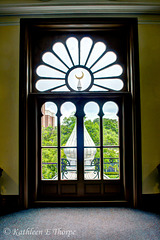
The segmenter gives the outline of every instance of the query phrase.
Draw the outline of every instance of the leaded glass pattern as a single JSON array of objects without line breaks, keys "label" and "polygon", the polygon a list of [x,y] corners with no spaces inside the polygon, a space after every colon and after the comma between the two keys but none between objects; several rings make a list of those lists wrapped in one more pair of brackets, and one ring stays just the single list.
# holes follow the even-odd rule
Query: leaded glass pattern
[{"label": "leaded glass pattern", "polygon": [[82,91],[86,92],[109,91],[119,91],[123,89],[124,83],[122,77],[123,70],[122,66],[118,63],[118,59],[116,53],[107,49],[107,44],[101,41],[94,42],[90,37],[85,37],[78,39],[75,37],[68,37],[65,43],[59,42],[54,43],[50,52],[45,52],[42,56],[42,63],[36,68],[36,72],[37,78],[35,84],[36,89],[40,92],[57,92]]}]

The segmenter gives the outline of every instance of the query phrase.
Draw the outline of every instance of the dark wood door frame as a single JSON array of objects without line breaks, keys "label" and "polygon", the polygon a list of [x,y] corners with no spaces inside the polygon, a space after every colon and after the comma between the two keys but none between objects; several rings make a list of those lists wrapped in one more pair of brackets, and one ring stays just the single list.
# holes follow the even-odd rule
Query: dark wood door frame
[{"label": "dark wood door frame", "polygon": [[[141,184],[142,186],[141,177],[141,133],[140,104],[139,71],[138,41],[137,19],[113,18],[81,18],[79,19],[74,19],[74,22],[74,24],[81,28],[87,23],[90,28],[97,26],[98,28],[97,24],[103,28],[107,26],[109,27],[113,27],[113,25],[119,26],[121,24],[126,26],[126,28],[129,32],[128,46],[129,56],[127,69],[128,73],[128,78],[131,81],[127,83],[131,96],[131,106],[132,136],[132,151],[133,149],[132,160],[133,176],[131,180],[132,184],[132,194],[133,196],[131,205],[135,207],[139,206],[141,195]],[[30,68],[31,62],[30,34],[30,27],[33,25],[41,25],[46,24],[49,26],[56,25],[58,26],[62,24],[68,27],[68,30],[72,26],[73,19],[22,19],[21,21],[20,36],[21,40],[20,51],[20,73],[19,96],[19,161],[20,189],[20,203],[23,208],[28,208],[28,177],[29,173],[28,164],[28,143],[29,139],[28,136],[29,132],[28,125],[28,98],[32,85],[31,81],[32,77],[32,72]],[[128,107],[126,103],[126,108]]]}]

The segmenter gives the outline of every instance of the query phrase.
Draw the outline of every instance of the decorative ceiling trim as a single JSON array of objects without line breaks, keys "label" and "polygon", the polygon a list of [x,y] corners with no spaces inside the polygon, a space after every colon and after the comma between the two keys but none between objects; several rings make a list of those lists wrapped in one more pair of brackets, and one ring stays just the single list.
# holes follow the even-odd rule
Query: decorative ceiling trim
[{"label": "decorative ceiling trim", "polygon": [[37,15],[44,14],[42,15],[55,14],[71,14],[80,13],[78,14],[87,13],[99,13],[120,14],[160,14],[160,4],[143,3],[139,3],[129,4],[123,3],[119,4],[115,3],[110,4],[106,3],[107,4],[98,4],[92,5],[88,4],[78,5],[55,5],[51,4],[51,5],[47,4],[31,5],[10,4],[6,5],[7,4],[1,4],[0,9],[0,15],[3,16],[23,16],[32,14],[33,15]]},{"label": "decorative ceiling trim", "polygon": [[[4,20],[4,19],[0,21],[0,26],[20,26],[20,18],[17,18],[17,21],[12,21],[14,20],[7,19],[7,21]],[[160,20],[154,20],[150,19],[146,20],[140,19],[138,18],[138,23],[139,25],[143,24],[147,25],[150,24],[154,25],[158,25],[160,24]],[[113,15],[107,15],[107,17],[113,17]],[[52,15],[48,17],[53,17],[53,15]],[[124,17],[124,15],[121,15],[121,17]],[[134,15],[134,17],[138,17],[138,16]],[[28,15],[27,17],[29,18],[30,16]],[[127,15],[127,17],[131,17],[129,16]],[[104,16],[105,15],[101,16],[104,17]],[[38,16],[38,17],[42,17],[40,16]],[[36,16],[37,18],[37,14]],[[133,15],[132,16],[133,18]]]}]

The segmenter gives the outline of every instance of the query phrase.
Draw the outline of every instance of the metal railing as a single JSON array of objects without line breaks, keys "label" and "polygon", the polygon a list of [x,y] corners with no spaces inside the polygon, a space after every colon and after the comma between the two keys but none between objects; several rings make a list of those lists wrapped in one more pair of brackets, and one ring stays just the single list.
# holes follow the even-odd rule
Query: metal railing
[{"label": "metal railing", "polygon": [[[115,158],[110,157],[106,158],[103,158],[103,172],[105,175],[109,174],[113,173],[111,174],[119,175],[119,158]],[[94,158],[91,162],[91,164],[86,165],[85,163],[84,168],[84,173],[89,172],[93,172],[94,170],[95,175],[94,179],[100,179],[100,158]],[[66,158],[62,158],[61,161],[61,169],[62,179],[67,179],[67,176],[66,176],[68,172],[77,172],[76,167],[78,166],[76,165],[70,165],[70,163]],[[58,167],[58,163],[42,163],[42,167],[44,165],[55,165],[57,169]],[[94,169],[90,167],[95,167]],[[73,169],[75,166],[75,170]],[[44,179],[46,179],[42,177],[44,176],[41,177]],[[108,160],[108,162],[105,161]],[[70,168],[71,167],[73,168]]]}]

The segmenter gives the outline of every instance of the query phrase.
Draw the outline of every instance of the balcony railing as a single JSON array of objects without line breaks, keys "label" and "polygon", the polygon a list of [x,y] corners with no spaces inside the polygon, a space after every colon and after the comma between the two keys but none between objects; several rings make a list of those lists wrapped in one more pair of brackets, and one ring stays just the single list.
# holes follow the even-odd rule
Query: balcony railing
[{"label": "balcony railing", "polygon": [[[107,176],[107,175],[112,176],[110,175],[114,176],[111,178],[119,178],[119,158],[113,158],[109,157],[111,158],[103,158],[103,174]],[[93,170],[95,174],[94,179],[100,179],[100,158],[94,158],[91,162],[91,164],[84,165],[84,173],[89,172],[93,172]],[[77,172],[77,165],[70,165],[70,163],[66,158],[62,158],[61,161],[61,173],[62,179],[67,179],[67,173],[70,172]],[[57,175],[58,164],[56,163],[42,163],[42,166],[47,165],[51,165],[56,167],[56,170],[55,177],[51,179],[56,179]],[[42,179],[47,179],[43,177],[43,175],[42,174]],[[109,176],[108,178],[110,178]]]}]

